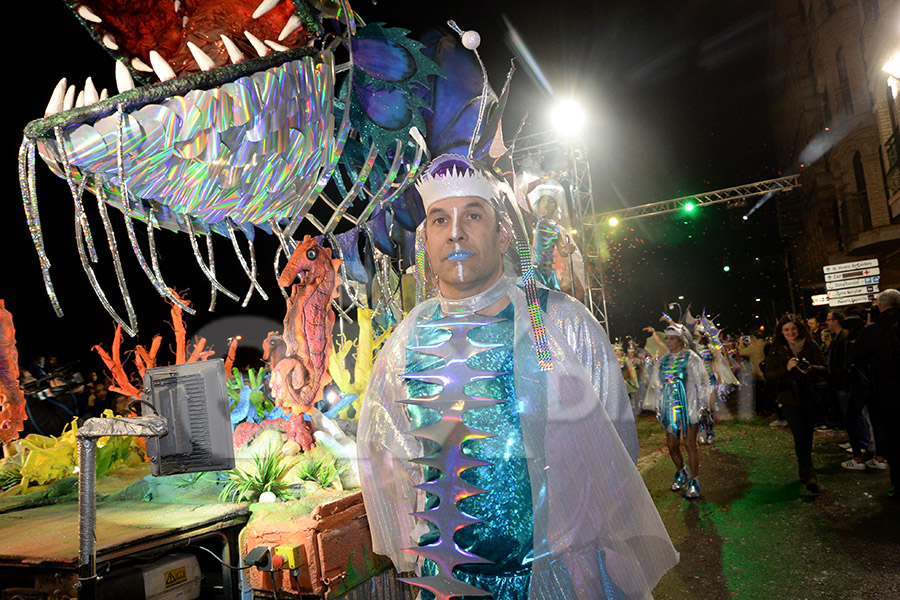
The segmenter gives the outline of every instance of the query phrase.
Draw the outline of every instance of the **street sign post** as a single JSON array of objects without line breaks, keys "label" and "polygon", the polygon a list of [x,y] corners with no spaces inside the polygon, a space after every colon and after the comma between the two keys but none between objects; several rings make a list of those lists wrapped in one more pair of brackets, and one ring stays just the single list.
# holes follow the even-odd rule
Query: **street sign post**
[{"label": "street sign post", "polygon": [[880,271],[877,258],[861,260],[831,265],[827,265],[823,268],[827,297],[827,304],[833,307],[867,303],[871,302],[879,291]]}]

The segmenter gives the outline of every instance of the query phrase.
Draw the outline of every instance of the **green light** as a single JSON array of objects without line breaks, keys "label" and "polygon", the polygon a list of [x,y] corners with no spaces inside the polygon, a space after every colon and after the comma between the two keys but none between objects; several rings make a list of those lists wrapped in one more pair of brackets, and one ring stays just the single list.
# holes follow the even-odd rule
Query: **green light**
[{"label": "green light", "polygon": [[724,266],[723,267],[723,271],[728,272],[730,271],[730,266],[726,265]]},{"label": "green light", "polygon": [[619,222],[617,218],[615,217],[610,217],[608,221],[609,226],[611,227],[615,227],[617,226]]},{"label": "green light", "polygon": [[691,212],[695,209],[696,205],[694,202],[687,202],[684,206],[684,210],[687,212]]}]

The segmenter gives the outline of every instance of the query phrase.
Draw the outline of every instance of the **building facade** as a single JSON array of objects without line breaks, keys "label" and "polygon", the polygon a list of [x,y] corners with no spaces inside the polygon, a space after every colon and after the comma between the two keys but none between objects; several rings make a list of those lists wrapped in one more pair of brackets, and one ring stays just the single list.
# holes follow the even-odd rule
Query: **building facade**
[{"label": "building facade", "polygon": [[823,265],[870,258],[879,259],[882,289],[900,286],[900,113],[897,98],[900,88],[900,66],[892,76],[883,69],[900,49],[900,2],[893,0],[774,0],[769,57],[770,87],[775,147],[780,166],[785,173],[800,172],[802,188],[778,198],[779,227],[803,297],[824,292]]}]

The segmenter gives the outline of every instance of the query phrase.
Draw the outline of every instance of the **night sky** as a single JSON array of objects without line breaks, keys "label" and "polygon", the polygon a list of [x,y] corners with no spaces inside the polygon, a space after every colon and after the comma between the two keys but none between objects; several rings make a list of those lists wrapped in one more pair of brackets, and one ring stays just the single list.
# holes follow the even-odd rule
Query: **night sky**
[{"label": "night sky", "polygon": [[[765,53],[769,28],[768,3],[756,0],[626,2],[479,2],[427,3],[379,1],[353,4],[366,21],[406,27],[416,36],[453,18],[463,29],[478,29],[483,39],[480,49],[495,88],[500,88],[516,50],[507,39],[504,17],[517,29],[551,87],[540,86],[519,59],[506,123],[518,123],[526,111],[531,115],[525,133],[545,130],[544,116],[554,98],[573,94],[584,102],[591,116],[587,135],[594,189],[600,211],[657,201],[779,177],[772,149],[766,95]],[[115,89],[113,61],[88,35],[61,1],[21,3],[16,21],[39,27],[41,43],[26,40],[9,58],[8,97],[16,110],[7,112],[6,154],[9,167],[3,182],[7,209],[0,223],[4,278],[0,292],[15,320],[20,354],[57,353],[63,361],[88,358],[92,344],[110,345],[114,327],[86,279],[75,251],[72,204],[67,186],[38,161],[37,191],[54,282],[66,317],[57,319],[44,291],[37,257],[26,226],[14,164],[25,123],[41,116],[57,81],[64,76],[81,87],[89,74],[98,88]],[[641,327],[656,321],[667,303],[675,301],[718,315],[728,331],[768,323],[774,313],[786,309],[787,293],[774,214],[773,201],[746,223],[739,218],[748,208],[706,207],[689,216],[667,215],[626,222],[606,238],[611,336],[639,335]],[[203,310],[186,319],[189,334],[216,332],[211,340],[221,352],[225,336],[241,325],[279,329],[285,306],[272,279],[273,241],[259,235],[256,249],[268,302],[255,297],[247,309],[220,295],[216,313],[206,313],[210,286],[196,265],[186,236],[163,232],[158,235],[165,278]],[[136,307],[143,344],[158,332],[171,342],[167,304],[153,291],[121,234],[119,241],[129,285]],[[102,260],[94,266],[114,307],[122,306],[92,196],[86,202]],[[217,241],[217,265],[224,284],[243,296],[247,282],[227,242]]]}]

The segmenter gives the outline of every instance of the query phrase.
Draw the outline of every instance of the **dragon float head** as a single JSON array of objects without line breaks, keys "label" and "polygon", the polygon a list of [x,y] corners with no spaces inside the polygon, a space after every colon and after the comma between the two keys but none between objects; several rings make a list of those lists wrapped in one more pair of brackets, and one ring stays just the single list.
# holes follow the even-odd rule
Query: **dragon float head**
[{"label": "dragon float head", "polygon": [[[252,239],[259,230],[280,238],[280,252],[290,255],[301,223],[331,236],[346,217],[356,229],[382,210],[414,179],[423,153],[421,95],[439,68],[422,54],[422,44],[406,38],[407,30],[363,24],[344,0],[65,0],[81,22],[116,61],[118,95],[98,94],[90,78],[80,91],[63,79],[52,95],[44,117],[28,123],[19,155],[20,179],[30,230],[40,258],[45,286],[58,316],[63,316],[53,287],[40,224],[34,180],[36,154],[68,184],[77,216],[76,240],[82,265],[100,301],[127,334],[136,335],[137,326],[108,212],[109,205],[124,213],[130,248],[158,294],[173,302],[155,254],[154,229],[163,228],[188,234],[195,259],[212,286],[214,308],[216,292],[241,300],[215,278],[212,233],[228,238],[250,283],[243,304],[256,292],[268,298],[258,280]],[[93,270],[99,256],[83,200],[85,190],[96,196],[125,308],[124,317],[113,308]],[[146,225],[149,250],[139,247],[134,220]],[[314,218],[325,213],[333,215],[325,224]],[[205,237],[206,253],[197,243]]]}]

